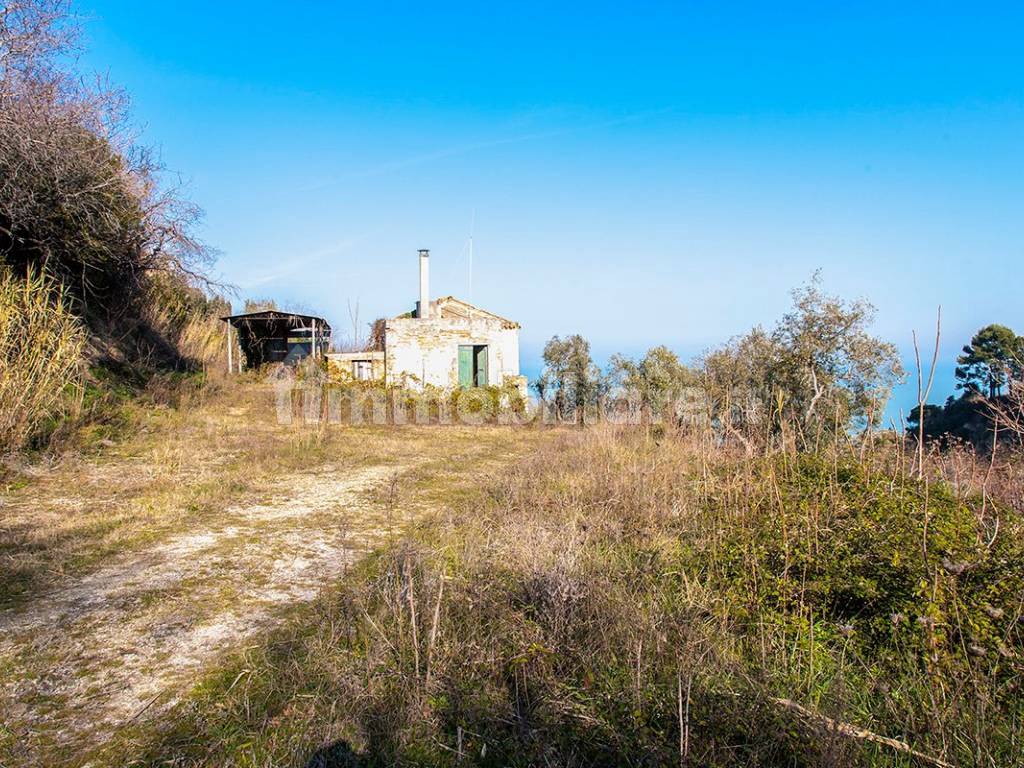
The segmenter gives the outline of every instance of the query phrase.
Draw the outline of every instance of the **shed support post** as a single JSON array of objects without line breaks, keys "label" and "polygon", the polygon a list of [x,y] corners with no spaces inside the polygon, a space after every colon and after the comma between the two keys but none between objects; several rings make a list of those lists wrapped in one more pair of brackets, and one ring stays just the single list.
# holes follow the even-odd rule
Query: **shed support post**
[{"label": "shed support post", "polygon": [[227,370],[229,374],[233,372],[233,362],[232,357],[233,353],[232,344],[232,327],[230,321],[227,321]]}]

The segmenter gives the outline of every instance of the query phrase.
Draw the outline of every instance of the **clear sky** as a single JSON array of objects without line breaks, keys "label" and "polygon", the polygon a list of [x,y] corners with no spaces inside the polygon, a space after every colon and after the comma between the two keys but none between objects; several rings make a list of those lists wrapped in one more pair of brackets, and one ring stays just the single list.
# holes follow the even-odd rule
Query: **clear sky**
[{"label": "clear sky", "polygon": [[[221,252],[217,272],[246,296],[269,296],[325,314],[338,332],[350,329],[348,306],[358,303],[361,322],[410,309],[417,292],[416,248],[432,249],[432,295],[455,294],[522,322],[523,371],[534,374],[543,342],[554,334],[583,333],[600,356],[665,343],[687,358],[757,324],[771,324],[788,306],[788,291],[821,267],[826,288],[847,297],[867,297],[879,308],[875,331],[909,353],[912,328],[930,335],[937,305],[943,305],[945,363],[934,401],[952,391],[951,358],[977,327],[999,321],[1024,333],[1024,5],[1017,3],[586,3],[367,4],[80,0],[89,49],[82,63],[128,89],[144,136],[206,212],[204,237]],[[473,223],[475,260],[471,288],[466,243]],[[909,407],[905,389],[896,406]]]}]

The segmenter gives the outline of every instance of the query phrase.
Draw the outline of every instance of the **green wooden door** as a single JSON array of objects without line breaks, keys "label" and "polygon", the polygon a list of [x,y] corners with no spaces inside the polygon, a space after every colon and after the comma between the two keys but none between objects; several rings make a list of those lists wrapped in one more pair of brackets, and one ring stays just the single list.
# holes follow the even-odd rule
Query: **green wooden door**
[{"label": "green wooden door", "polygon": [[488,386],[488,346],[479,346],[475,348],[475,366],[476,386],[480,387],[484,387]]},{"label": "green wooden door", "polygon": [[469,388],[473,386],[473,354],[474,348],[471,346],[459,346],[458,355],[458,364],[459,386],[462,388]]}]

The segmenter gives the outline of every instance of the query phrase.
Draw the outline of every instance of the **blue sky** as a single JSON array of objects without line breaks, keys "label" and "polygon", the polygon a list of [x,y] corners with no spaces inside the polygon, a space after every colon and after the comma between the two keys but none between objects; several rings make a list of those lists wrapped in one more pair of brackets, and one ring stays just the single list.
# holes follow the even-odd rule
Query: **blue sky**
[{"label": "blue sky", "polygon": [[[757,324],[769,325],[788,307],[788,292],[820,267],[827,289],[850,298],[866,296],[879,308],[875,331],[911,355],[911,329],[930,334],[937,304],[943,305],[945,362],[933,401],[951,392],[952,357],[976,328],[993,321],[1024,331],[1021,283],[1024,269],[1024,6],[1018,4],[850,4],[643,3],[499,4],[158,3],[81,0],[89,48],[82,63],[128,89],[142,134],[206,212],[204,237],[221,252],[216,271],[245,296],[266,296],[323,313],[341,333],[350,328],[348,306],[358,303],[362,322],[406,310],[417,297],[416,248],[432,249],[432,294],[456,294],[522,322],[523,368],[533,374],[543,342],[554,334],[583,333],[600,357],[665,343],[687,358]],[[466,247],[472,221],[476,256],[470,288]],[[905,388],[893,408],[910,406]]]}]

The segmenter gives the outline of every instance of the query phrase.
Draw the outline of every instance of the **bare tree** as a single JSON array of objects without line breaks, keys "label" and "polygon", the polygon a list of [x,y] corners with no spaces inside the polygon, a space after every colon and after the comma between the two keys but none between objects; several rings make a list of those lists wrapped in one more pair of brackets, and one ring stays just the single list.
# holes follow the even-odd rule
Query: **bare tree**
[{"label": "bare tree", "polygon": [[1006,440],[1011,441],[1019,448],[1024,446],[1024,383],[1016,380],[1010,380],[1008,385],[1009,389],[1006,395],[994,400],[986,400],[986,408],[993,424],[993,432],[997,424]]},{"label": "bare tree", "polygon": [[359,301],[357,298],[354,307],[351,300],[347,300],[347,306],[352,332],[350,344],[353,350],[362,350],[364,346],[362,339],[362,329],[359,321],[360,309]]},{"label": "bare tree", "polygon": [[57,278],[87,311],[120,312],[143,300],[147,277],[156,272],[172,275],[184,285],[203,284],[212,253],[194,234],[200,210],[181,196],[179,189],[162,183],[163,170],[148,149],[137,145],[127,117],[128,97],[102,80],[87,83],[66,66],[77,50],[78,26],[65,0],[12,0],[0,9],[0,261],[19,271],[34,266]]},{"label": "bare tree", "polygon": [[63,78],[61,73],[55,71],[52,64],[55,55],[77,50],[80,31],[75,19],[71,16],[69,0],[7,0],[0,10],[0,84],[7,86],[17,79],[27,79],[43,81]]}]

